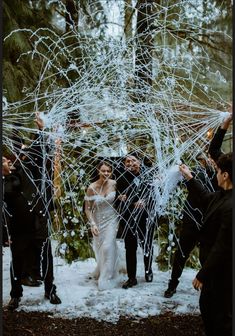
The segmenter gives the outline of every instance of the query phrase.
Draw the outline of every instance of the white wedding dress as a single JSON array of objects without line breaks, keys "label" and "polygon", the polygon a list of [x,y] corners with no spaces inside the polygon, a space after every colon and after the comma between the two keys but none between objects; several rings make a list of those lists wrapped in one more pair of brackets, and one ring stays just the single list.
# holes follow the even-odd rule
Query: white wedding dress
[{"label": "white wedding dress", "polygon": [[114,190],[105,196],[100,195],[86,196],[85,200],[89,201],[93,201],[93,209],[92,216],[96,225],[97,225],[99,232],[99,236],[93,236],[93,248],[97,264],[95,271],[94,270],[93,275],[98,281],[98,289],[101,290],[110,289],[115,287],[117,283],[118,271],[118,249],[117,245],[116,238],[118,227],[118,214],[113,205],[116,193]]}]

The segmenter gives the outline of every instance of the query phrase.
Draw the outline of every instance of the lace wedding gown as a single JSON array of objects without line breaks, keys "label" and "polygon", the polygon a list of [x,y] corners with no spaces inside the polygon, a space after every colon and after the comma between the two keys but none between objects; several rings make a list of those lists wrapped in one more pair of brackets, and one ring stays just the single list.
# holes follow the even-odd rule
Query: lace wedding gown
[{"label": "lace wedding gown", "polygon": [[99,232],[99,236],[93,236],[93,248],[97,264],[95,271],[94,270],[93,275],[98,281],[98,289],[103,290],[113,288],[117,284],[118,268],[118,249],[116,240],[116,236],[118,227],[118,214],[113,205],[116,193],[114,190],[105,196],[100,195],[86,196],[84,200],[93,201],[93,209],[92,216],[98,228]]}]

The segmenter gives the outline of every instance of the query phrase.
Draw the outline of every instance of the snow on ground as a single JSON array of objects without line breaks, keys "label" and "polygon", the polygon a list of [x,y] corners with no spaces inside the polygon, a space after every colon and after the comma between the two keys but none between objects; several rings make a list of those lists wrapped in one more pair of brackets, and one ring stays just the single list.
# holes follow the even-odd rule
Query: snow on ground
[{"label": "snow on ground", "polygon": [[[95,259],[91,258],[84,261],[77,261],[69,265],[62,259],[58,257],[54,257],[54,270],[55,282],[58,294],[62,300],[62,304],[58,305],[52,305],[44,297],[43,285],[39,287],[24,287],[24,292],[18,310],[31,311],[51,312],[56,317],[70,318],[83,317],[90,317],[99,320],[106,320],[114,323],[118,321],[120,316],[130,316],[136,318],[140,318],[158,315],[167,311],[171,311],[176,314],[199,314],[199,308],[198,304],[199,296],[199,292],[195,291],[192,286],[192,281],[197,271],[187,268],[185,268],[180,280],[176,293],[172,298],[168,299],[164,298],[163,294],[166,289],[170,275],[170,271],[166,272],[159,271],[156,263],[153,263],[153,268],[154,278],[152,283],[146,283],[144,276],[143,257],[141,249],[138,249],[138,264],[137,275],[138,285],[132,288],[126,290],[121,288],[122,283],[128,278],[123,272],[119,276],[119,286],[114,289],[102,291],[98,291],[96,281],[88,278],[94,269],[96,264]],[[9,294],[10,290],[10,279],[9,275],[10,255],[9,248],[4,248],[3,263],[3,306],[7,304],[10,298]],[[119,249],[120,253],[123,258],[122,262],[124,263],[125,253],[123,241],[118,241]]]}]

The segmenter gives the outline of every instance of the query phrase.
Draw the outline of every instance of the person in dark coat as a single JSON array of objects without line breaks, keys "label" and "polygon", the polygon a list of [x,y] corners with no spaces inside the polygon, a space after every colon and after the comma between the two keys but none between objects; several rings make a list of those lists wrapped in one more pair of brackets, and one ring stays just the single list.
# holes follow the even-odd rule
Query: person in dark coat
[{"label": "person in dark coat", "polygon": [[[171,277],[169,281],[167,290],[164,293],[164,297],[169,298],[173,296],[179,283],[179,279],[181,276],[186,262],[190,254],[199,241],[200,237],[200,229],[202,222],[202,214],[195,203],[190,195],[188,195],[184,206],[183,213],[182,226],[180,232],[178,246],[175,252],[173,262],[172,268]],[[193,174],[195,179],[196,179],[206,187],[208,191],[212,192],[218,189],[215,170],[213,168],[210,164],[208,159],[205,154],[201,152],[196,156],[196,160],[200,163],[194,170]]]},{"label": "person in dark coat", "polygon": [[[3,157],[3,167],[9,166],[9,172],[6,168],[2,170],[4,178],[4,200],[7,225],[12,256],[12,260],[10,269],[11,279],[11,291],[10,293],[11,299],[8,305],[8,310],[13,310],[17,308],[23,294],[23,290],[21,282],[23,267],[28,254],[32,253],[37,249],[37,268],[41,267],[42,278],[44,282],[45,294],[45,298],[49,299],[51,304],[58,304],[62,302],[56,293],[56,286],[54,285],[53,266],[53,260],[50,241],[49,237],[48,224],[50,220],[50,205],[44,194],[39,186],[42,180],[42,174],[40,160],[43,156],[40,144],[42,133],[39,132],[30,149],[27,153],[30,163],[27,167],[27,162],[17,166],[14,170],[11,162]],[[36,120],[38,125],[42,125],[42,121],[38,115]],[[38,168],[39,172],[35,173]]]},{"label": "person in dark coat", "polygon": [[[179,279],[182,273],[185,264],[191,252],[200,239],[200,234],[201,216],[199,211],[194,210],[193,201],[189,195],[186,201],[186,206],[184,207],[183,214],[182,229],[180,233],[179,247],[176,251],[174,258],[171,277],[169,281],[167,290],[164,293],[164,297],[169,298],[173,296],[179,283]],[[197,172],[197,178],[206,187],[208,191],[215,191],[219,189],[213,167],[222,153],[221,149],[224,138],[232,119],[232,113],[230,113],[222,123],[216,132],[209,146],[208,155],[212,161],[211,166],[205,155],[206,154],[199,153],[196,158],[204,169],[203,173],[203,168]]]},{"label": "person in dark coat", "polygon": [[207,336],[219,336],[223,335],[232,336],[232,192],[233,188],[232,175],[232,153],[222,154],[217,161],[217,177],[218,185],[222,190],[212,193],[207,192],[199,182],[194,179],[188,167],[184,165],[179,166],[182,174],[187,180],[187,187],[189,192],[203,211],[204,217],[200,236],[200,251],[199,256],[202,267],[193,281],[194,288],[201,291],[199,302],[201,313]]},{"label": "person in dark coat", "polygon": [[120,226],[122,226],[126,252],[126,260],[128,280],[121,286],[125,289],[135,286],[137,283],[136,275],[137,261],[137,252],[138,242],[139,242],[144,251],[144,256],[145,276],[146,282],[152,282],[153,278],[152,266],[153,248],[154,222],[148,214],[147,207],[151,200],[150,199],[149,186],[147,182],[143,181],[143,177],[141,174],[141,164],[139,158],[133,154],[125,156],[124,164],[125,168],[122,174],[117,180],[117,197],[116,206],[120,216]]}]

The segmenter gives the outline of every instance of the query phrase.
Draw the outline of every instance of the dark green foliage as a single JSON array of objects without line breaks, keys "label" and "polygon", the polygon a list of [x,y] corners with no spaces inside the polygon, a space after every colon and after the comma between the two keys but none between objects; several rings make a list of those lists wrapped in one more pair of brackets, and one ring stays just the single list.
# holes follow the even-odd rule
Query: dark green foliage
[{"label": "dark green foliage", "polygon": [[66,159],[62,161],[67,163],[65,168],[64,166],[61,178],[64,183],[61,187],[62,194],[58,201],[57,214],[59,223],[54,224],[60,227],[58,228],[56,234],[59,244],[56,252],[70,264],[73,260],[84,259],[94,256],[91,246],[91,236],[84,210],[84,200],[86,188],[90,182],[89,175],[89,159],[83,158],[82,160],[78,160],[79,155],[77,150],[73,152],[69,152],[65,153]]},{"label": "dark green foliage", "polygon": [[[5,38],[3,46],[3,82],[4,94],[9,102],[19,101],[25,97],[24,88],[27,88],[28,92],[32,92],[37,83],[41,69],[40,60],[32,59],[31,55],[27,56],[27,54],[33,50],[33,42],[30,38],[30,32],[26,29],[33,31],[40,27],[45,27],[52,28],[51,21],[51,9],[46,7],[46,1],[33,1],[33,6],[30,6],[29,1],[5,0],[3,3],[3,15],[4,29],[3,33]],[[21,54],[25,53],[26,55],[20,59]],[[17,30],[17,33],[12,31]]]},{"label": "dark green foliage", "polygon": [[[166,218],[161,219],[160,228],[157,233],[156,237],[155,237],[158,243],[159,251],[157,258],[156,256],[156,261],[158,265],[159,270],[164,271],[168,271],[171,267],[173,263],[174,257],[175,252],[178,246],[177,241],[182,223],[180,219],[176,220],[174,224],[175,224],[175,229],[174,233],[175,235],[173,241],[174,246],[171,246],[168,238],[170,230],[169,229],[169,220]],[[196,269],[200,269],[199,256],[199,250],[197,246],[195,246],[188,259],[185,265],[186,267],[190,267]],[[172,248],[168,251],[169,246]]]},{"label": "dark green foliage", "polygon": [[[116,54],[110,52],[108,43],[101,44],[103,40],[110,38],[104,35],[107,19],[104,9],[105,1],[69,0],[63,1],[69,13],[62,12],[56,3],[49,5],[47,0],[3,0],[4,37],[3,54],[3,81],[4,95],[10,103],[19,102],[26,98],[28,93],[36,92],[35,96],[73,85],[84,74],[77,70],[81,65],[86,69],[90,69],[94,58],[100,53],[111,58]],[[157,92],[174,93],[186,101],[199,101],[211,107],[219,93],[224,100],[230,100],[231,84],[231,39],[226,33],[231,35],[231,0],[212,2],[222,14],[211,18],[208,23],[203,22],[201,31],[197,28],[199,23],[197,15],[190,21],[185,14],[185,9],[181,1],[147,1],[154,4],[153,9],[148,8],[138,16],[137,28],[142,32],[147,29],[147,39],[137,39],[138,44],[130,46],[135,50],[138,69],[134,71],[142,90],[143,82],[151,84],[153,89]],[[84,141],[82,148],[76,148],[73,153],[69,152],[64,159],[66,166],[62,189],[63,194],[59,203],[60,227],[58,253],[70,262],[78,258],[86,258],[92,255],[88,230],[83,209],[84,196],[94,164],[94,157],[97,138],[93,129]],[[160,251],[157,259],[160,269],[166,269],[171,264],[175,246],[168,251],[169,243],[168,235],[174,231],[175,237],[178,236],[180,224],[179,213],[170,214],[161,221],[158,238]],[[107,66],[104,76],[96,77],[94,73],[105,67],[104,58],[109,65],[109,58],[101,57],[100,68],[98,62],[95,71],[90,71],[91,77],[86,80],[94,87],[102,81],[102,88],[111,87],[115,92],[116,76],[123,76],[114,71],[117,67]],[[151,158],[156,154],[152,139],[148,139],[141,129],[139,135],[133,139],[133,149],[139,147],[143,153],[148,153]],[[67,19],[65,31],[53,26],[52,20],[55,10]],[[180,55],[175,55],[177,66],[172,67],[171,59],[166,57],[162,46],[168,47],[171,52],[180,49]],[[213,12],[209,0],[203,0],[203,19]],[[197,60],[189,71],[184,58],[186,54]],[[34,111],[35,107],[33,102],[25,106],[19,106],[18,112]],[[80,162],[74,158],[82,151],[86,151],[86,156],[91,158],[86,162]],[[150,78],[153,58],[160,65],[156,75]],[[188,261],[191,266],[197,266],[197,252],[196,249]],[[115,126],[108,120],[101,125],[109,134],[109,128]],[[130,7],[126,20],[129,26],[129,36],[131,26],[130,22],[132,13]],[[81,30],[78,26],[78,18],[80,14],[85,23]],[[86,179],[77,177],[82,167],[86,172]],[[42,99],[39,104],[42,110],[50,109]],[[132,121],[133,128],[140,128],[141,120]],[[172,86],[165,80],[169,77],[176,81]],[[33,37],[32,33],[40,28],[46,28]],[[44,81],[40,82],[40,74],[45,70]],[[147,2],[142,0],[137,2],[139,8]],[[151,101],[151,96],[148,92],[144,99]],[[53,62],[49,67],[47,61],[53,58]],[[107,143],[118,140],[107,138]],[[173,229],[170,224],[173,220],[176,225]],[[130,83],[134,84],[133,77],[128,79]],[[12,30],[22,30],[9,35]],[[98,92],[96,96],[102,98],[102,93]],[[114,106],[120,102],[113,101]],[[151,13],[151,20],[147,20]],[[93,37],[95,29],[97,34]],[[151,23],[151,29],[147,24]],[[62,76],[60,70],[64,70]],[[218,68],[220,73],[216,74]]]},{"label": "dark green foliage", "polygon": [[64,231],[68,234],[66,235],[60,234],[57,239],[58,239],[59,244],[56,251],[57,254],[66,260],[69,264],[79,259],[81,260],[85,260],[85,259],[94,257],[94,254],[91,245],[91,241],[88,236],[85,238],[80,236],[80,231],[78,230],[72,230],[70,231]]}]

